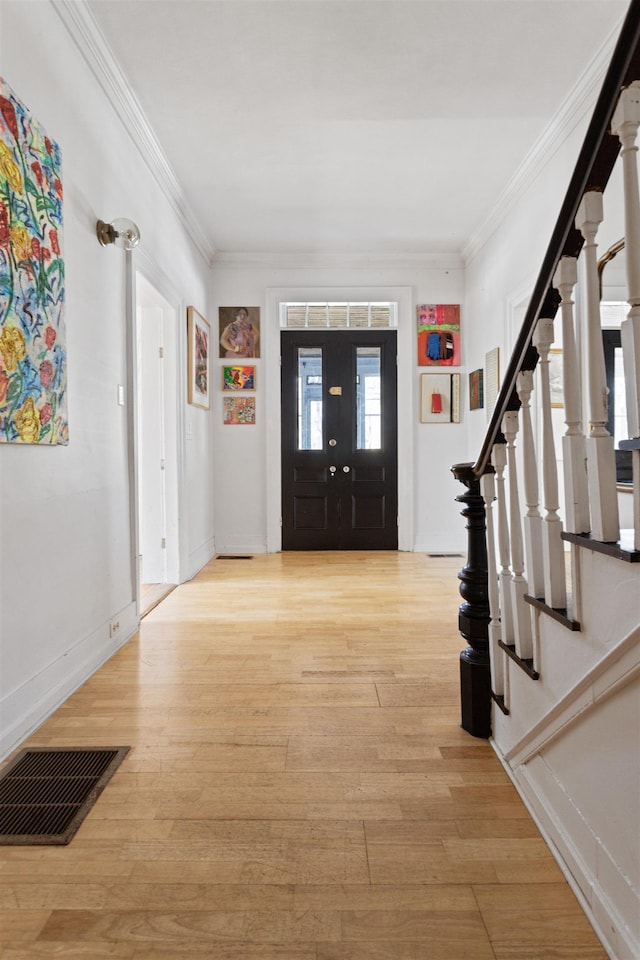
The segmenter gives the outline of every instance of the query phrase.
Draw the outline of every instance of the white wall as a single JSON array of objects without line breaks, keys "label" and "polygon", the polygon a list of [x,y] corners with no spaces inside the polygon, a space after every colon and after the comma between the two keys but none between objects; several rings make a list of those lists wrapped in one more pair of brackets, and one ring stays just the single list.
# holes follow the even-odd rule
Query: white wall
[{"label": "white wall", "polygon": [[[467,460],[467,389],[463,389],[461,424],[419,424],[419,370],[415,356],[416,303],[462,303],[463,358],[465,362],[465,328],[469,321],[463,301],[463,271],[459,263],[446,264],[338,263],[332,265],[279,265],[255,257],[214,263],[211,317],[216,325],[218,306],[261,306],[262,346],[267,340],[266,324],[276,329],[279,320],[274,311],[267,311],[268,291],[272,288],[298,289],[301,300],[324,289],[342,289],[347,299],[352,291],[371,290],[371,299],[378,299],[376,291],[400,287],[412,288],[411,307],[399,319],[399,326],[412,328],[408,340],[414,352],[410,361],[412,401],[411,441],[414,448],[413,495],[414,528],[409,549],[438,552],[461,551],[466,547],[466,531],[455,498],[464,490],[450,474],[451,464]],[[214,444],[217,452],[215,468],[216,510],[216,545],[218,550],[255,552],[267,550],[267,495],[279,499],[279,490],[267,491],[265,484],[267,426],[265,420],[267,365],[279,365],[278,356],[264,356],[257,360],[257,422],[255,427],[231,427],[222,425],[222,400],[219,371],[214,372]]]},{"label": "white wall", "polygon": [[[95,235],[95,220],[128,216],[140,226],[142,255],[148,269],[165,279],[177,298],[178,316],[186,318],[186,303],[192,303],[207,316],[208,266],[190,238],[50,2],[2,2],[0,73],[61,148],[65,194],[64,225],[69,401],[69,447],[50,448],[3,445],[0,450],[1,597],[0,601],[1,755],[5,755],[136,629],[129,516],[128,409],[117,404],[117,384],[126,384],[125,253],[112,247],[100,248]],[[193,439],[183,442],[183,577],[191,575],[213,553],[212,458],[209,412],[187,408]],[[181,372],[180,427],[185,426],[184,376]],[[121,631],[110,640],[109,623],[118,618]],[[185,363],[184,343],[179,362]]]}]

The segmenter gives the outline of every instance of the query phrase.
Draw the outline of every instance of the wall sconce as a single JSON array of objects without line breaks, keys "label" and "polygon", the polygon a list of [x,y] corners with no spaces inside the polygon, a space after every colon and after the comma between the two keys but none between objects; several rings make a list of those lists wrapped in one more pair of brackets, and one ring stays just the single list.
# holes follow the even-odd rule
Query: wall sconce
[{"label": "wall sconce", "polygon": [[107,223],[101,220],[97,220],[96,229],[97,237],[101,245],[105,246],[110,244],[114,244],[124,250],[131,250],[138,245],[140,238],[140,232],[138,227],[133,221],[126,218],[118,218],[111,223]]}]

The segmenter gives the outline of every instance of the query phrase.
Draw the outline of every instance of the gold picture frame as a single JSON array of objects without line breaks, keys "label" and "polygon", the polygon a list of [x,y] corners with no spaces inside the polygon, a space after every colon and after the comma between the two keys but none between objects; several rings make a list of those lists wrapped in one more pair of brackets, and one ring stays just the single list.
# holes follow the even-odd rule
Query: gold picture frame
[{"label": "gold picture frame", "polygon": [[207,320],[192,306],[188,306],[187,311],[188,370],[188,403],[206,409],[210,408],[210,374],[209,367],[210,345],[210,326]]}]

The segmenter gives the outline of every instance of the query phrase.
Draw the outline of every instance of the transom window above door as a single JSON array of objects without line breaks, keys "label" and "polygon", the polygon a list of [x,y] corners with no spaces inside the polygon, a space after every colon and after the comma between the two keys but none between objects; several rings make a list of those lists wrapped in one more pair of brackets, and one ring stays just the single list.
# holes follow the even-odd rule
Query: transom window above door
[{"label": "transom window above door", "polygon": [[391,302],[289,302],[280,304],[280,328],[286,329],[397,329],[397,303]]}]

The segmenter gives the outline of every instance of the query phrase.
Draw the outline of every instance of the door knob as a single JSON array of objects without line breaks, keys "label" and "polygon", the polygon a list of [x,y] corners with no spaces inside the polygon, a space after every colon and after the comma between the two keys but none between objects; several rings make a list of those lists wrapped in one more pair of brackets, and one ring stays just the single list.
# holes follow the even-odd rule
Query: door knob
[{"label": "door knob", "polygon": [[343,471],[346,475],[347,474],[350,472],[350,467],[345,465],[344,467],[343,465]]},{"label": "door knob", "polygon": [[328,443],[330,447],[335,447],[337,443],[337,441],[333,438],[329,440]]},{"label": "door knob", "polygon": [[336,473],[337,469],[337,467],[335,466],[330,466],[329,469],[330,474],[333,475]]}]

